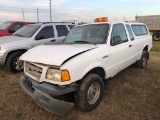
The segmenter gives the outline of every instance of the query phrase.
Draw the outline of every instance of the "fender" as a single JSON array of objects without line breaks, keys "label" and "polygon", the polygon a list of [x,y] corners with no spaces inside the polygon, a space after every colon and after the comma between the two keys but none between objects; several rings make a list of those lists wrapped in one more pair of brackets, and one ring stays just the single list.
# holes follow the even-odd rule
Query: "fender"
[{"label": "fender", "polygon": [[[14,51],[18,51],[25,50],[27,51],[31,48],[29,47],[19,47],[21,48],[16,49],[18,48],[7,49],[7,51],[4,51],[4,53],[3,57],[5,57],[5,59],[7,58],[8,54]],[[6,61],[7,60],[5,60],[5,61]]]},{"label": "fender", "polygon": [[92,63],[87,66],[86,67],[82,73],[82,78],[88,73],[95,68],[99,68],[99,67],[103,69],[105,72],[105,78],[107,78],[107,74],[105,70],[104,69],[103,65],[99,62],[98,61],[93,63]]}]

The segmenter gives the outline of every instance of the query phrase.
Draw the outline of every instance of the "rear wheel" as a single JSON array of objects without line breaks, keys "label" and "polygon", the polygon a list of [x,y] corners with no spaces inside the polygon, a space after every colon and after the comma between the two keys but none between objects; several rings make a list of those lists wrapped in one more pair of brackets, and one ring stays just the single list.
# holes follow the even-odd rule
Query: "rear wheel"
[{"label": "rear wheel", "polygon": [[81,85],[80,86],[79,90],[74,94],[75,100],[75,104],[78,109],[85,111],[90,111],[94,109],[98,106],[102,99],[104,90],[104,84],[102,79],[99,75],[95,74],[90,74],[86,77],[85,77]]},{"label": "rear wheel", "polygon": [[153,34],[153,40],[156,41],[160,41],[160,33],[157,33]]},{"label": "rear wheel", "polygon": [[148,60],[148,54],[150,54],[146,51],[143,51],[141,58],[141,59],[136,62],[136,66],[139,68],[143,69],[146,68]]},{"label": "rear wheel", "polygon": [[23,61],[19,60],[19,57],[24,53],[20,52],[15,52],[11,54],[10,54],[7,59],[6,65],[7,69],[13,73],[22,72],[24,68],[23,65]]}]

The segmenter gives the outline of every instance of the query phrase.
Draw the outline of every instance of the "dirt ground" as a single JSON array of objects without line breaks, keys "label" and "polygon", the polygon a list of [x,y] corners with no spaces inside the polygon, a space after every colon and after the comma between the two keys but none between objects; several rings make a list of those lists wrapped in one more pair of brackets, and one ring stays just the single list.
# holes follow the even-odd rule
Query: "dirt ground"
[{"label": "dirt ground", "polygon": [[83,112],[79,110],[74,107],[69,111],[67,115],[63,116],[57,116],[46,111],[35,104],[22,90],[19,84],[19,80],[22,73],[18,74],[12,74],[7,71],[3,68],[0,68],[0,119],[3,120],[160,120],[160,42],[154,42],[153,50],[150,55],[150,59],[148,65],[146,69],[138,69],[133,65],[124,70],[117,75],[112,79],[108,80],[105,84],[105,93],[102,101],[98,108],[90,112]]}]

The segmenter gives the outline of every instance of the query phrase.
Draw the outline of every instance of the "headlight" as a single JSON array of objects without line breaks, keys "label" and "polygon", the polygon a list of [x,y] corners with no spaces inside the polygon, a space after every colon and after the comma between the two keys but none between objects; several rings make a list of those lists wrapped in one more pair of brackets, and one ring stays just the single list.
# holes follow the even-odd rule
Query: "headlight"
[{"label": "headlight", "polygon": [[58,70],[51,68],[49,68],[46,75],[46,78],[50,80],[57,81],[62,81],[63,82],[71,80],[70,79],[70,75],[68,71],[69,70]]}]

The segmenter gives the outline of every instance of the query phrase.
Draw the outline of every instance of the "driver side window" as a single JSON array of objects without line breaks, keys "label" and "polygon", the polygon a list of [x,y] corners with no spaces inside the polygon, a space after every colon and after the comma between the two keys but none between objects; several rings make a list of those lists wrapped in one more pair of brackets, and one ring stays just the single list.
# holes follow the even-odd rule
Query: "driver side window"
[{"label": "driver side window", "polygon": [[43,28],[42,28],[38,34],[37,35],[38,37],[42,39],[46,39],[55,37],[54,32],[53,26],[47,26]]},{"label": "driver side window", "polygon": [[116,45],[117,43],[116,44],[114,38],[116,37],[120,38],[121,42],[120,40],[118,44],[125,42],[129,41],[128,40],[126,33],[126,31],[123,24],[116,24],[114,25],[113,25],[111,37],[111,45]]}]

